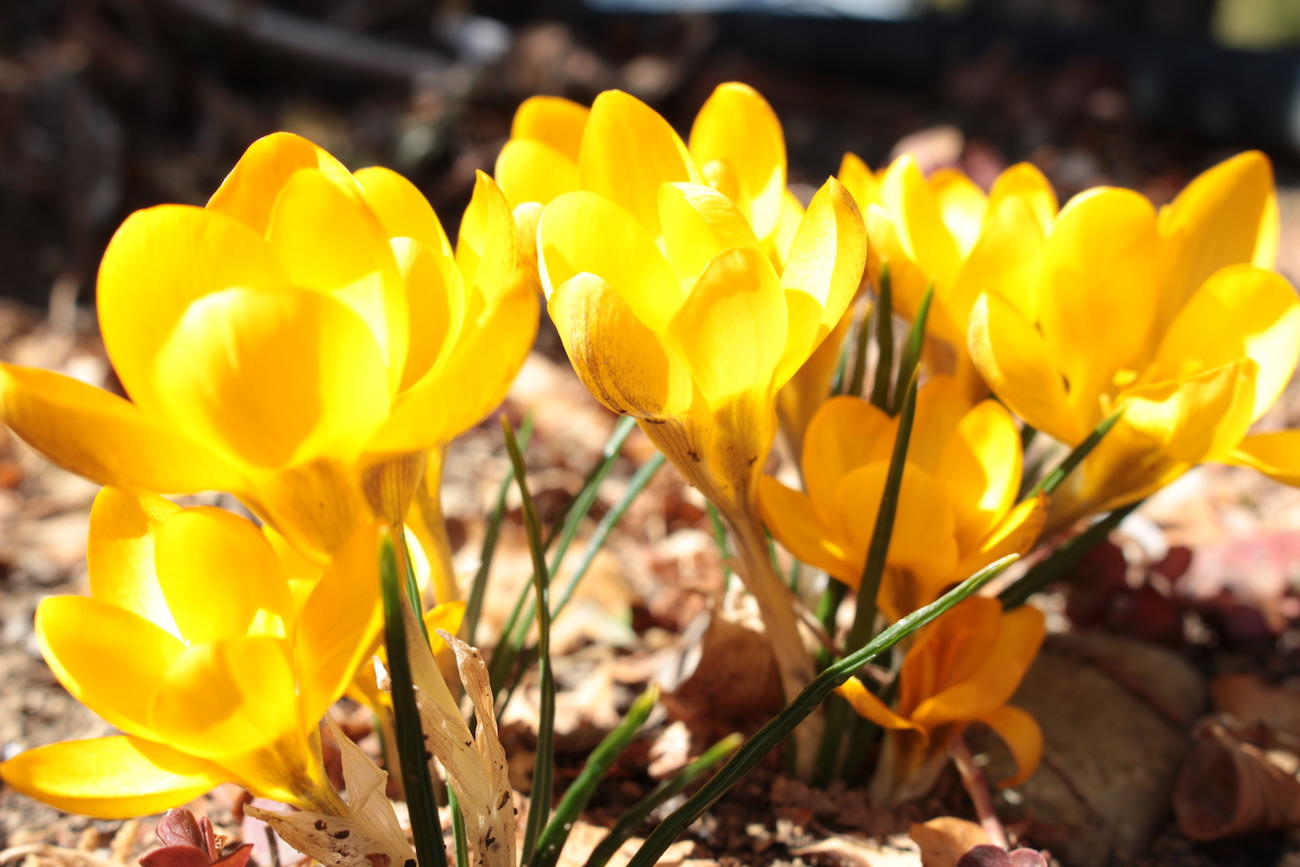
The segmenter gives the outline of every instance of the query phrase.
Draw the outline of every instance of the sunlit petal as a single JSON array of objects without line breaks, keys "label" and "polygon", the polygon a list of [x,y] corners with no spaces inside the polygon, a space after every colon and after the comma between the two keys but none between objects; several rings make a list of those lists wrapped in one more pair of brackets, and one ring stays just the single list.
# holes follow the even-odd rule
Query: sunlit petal
[{"label": "sunlit petal", "polygon": [[765,523],[784,547],[803,563],[826,571],[846,584],[855,585],[860,579],[860,574],[854,574],[854,567],[839,544],[831,538],[831,530],[820,522],[807,495],[790,489],[772,477],[763,476],[759,484],[759,503]]},{"label": "sunlit petal", "polygon": [[180,634],[161,587],[155,565],[155,535],[163,522],[180,511],[181,507],[161,497],[149,494],[135,496],[116,488],[104,487],[96,497],[91,509],[87,553],[91,594],[94,598],[136,613],[173,635]]},{"label": "sunlit petal", "polygon": [[716,161],[722,163],[734,174],[738,190],[737,203],[747,212],[755,234],[764,239],[774,231],[779,221],[782,197],[786,184],[786,156],[784,139],[779,120],[766,100],[750,86],[730,81],[718,86],[699,111],[689,135],[689,153],[708,176],[708,164]]},{"label": "sunlit petal", "polygon": [[1012,777],[996,782],[1003,787],[1012,787],[1020,785],[1032,775],[1041,760],[1044,741],[1041,729],[1034,717],[1024,710],[1013,705],[1004,705],[981,717],[981,721],[993,729],[1008,747],[1017,767],[1017,771]]},{"label": "sunlit petal", "polygon": [[325,150],[304,138],[291,133],[277,132],[259,139],[249,146],[239,161],[207,203],[207,209],[223,212],[247,224],[259,234],[266,234],[278,195],[291,176],[302,169],[318,170],[332,182],[343,188],[353,187],[354,183],[346,168]]}]

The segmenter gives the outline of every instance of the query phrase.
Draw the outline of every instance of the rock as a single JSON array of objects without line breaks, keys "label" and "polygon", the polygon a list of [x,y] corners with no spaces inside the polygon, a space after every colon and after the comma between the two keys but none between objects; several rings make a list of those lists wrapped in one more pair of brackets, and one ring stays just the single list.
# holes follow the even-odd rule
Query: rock
[{"label": "rock", "polygon": [[[1065,865],[1096,865],[1133,862],[1169,811],[1172,788],[1190,743],[1189,732],[1206,701],[1203,679],[1182,658],[1163,648],[1124,637],[1095,634],[1050,635],[1011,702],[1035,715],[1044,733],[1044,760],[1034,775],[1019,789],[1030,841],[1050,850]],[[994,760],[989,776],[994,779],[1011,776],[1012,763],[1000,746],[993,746]],[[973,747],[994,741],[972,730]]]}]

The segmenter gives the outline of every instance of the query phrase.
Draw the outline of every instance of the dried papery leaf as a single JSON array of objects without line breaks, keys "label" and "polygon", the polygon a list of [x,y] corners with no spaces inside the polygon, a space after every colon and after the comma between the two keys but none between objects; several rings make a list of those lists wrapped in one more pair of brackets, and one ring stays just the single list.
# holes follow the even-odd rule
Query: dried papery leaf
[{"label": "dried papery leaf", "polygon": [[909,835],[920,848],[923,867],[956,867],[965,854],[978,846],[990,844],[989,837],[982,827],[975,823],[953,817],[940,817],[924,823],[913,824],[909,830]]},{"label": "dried papery leaf", "polygon": [[509,779],[507,759],[497,730],[492,688],[487,668],[478,650],[444,631],[438,631],[455,655],[461,682],[473,706],[477,721],[475,744],[493,792],[493,800],[486,804],[477,845],[483,856],[482,863],[512,866],[515,858],[515,822],[512,789]]},{"label": "dried papery leaf", "polygon": [[1192,840],[1209,841],[1251,832],[1300,826],[1300,779],[1273,764],[1265,753],[1252,745],[1238,741],[1219,724],[1212,722],[1198,728],[1193,745],[1186,758],[1173,795],[1174,808],[1180,830]]},{"label": "dried papery leaf", "polygon": [[415,852],[408,841],[385,794],[386,772],[377,766],[329,720],[331,732],[340,749],[346,790],[346,816],[329,816],[309,811],[283,813],[263,810],[252,805],[244,807],[247,814],[267,822],[285,840],[301,852],[329,867],[414,867]]}]

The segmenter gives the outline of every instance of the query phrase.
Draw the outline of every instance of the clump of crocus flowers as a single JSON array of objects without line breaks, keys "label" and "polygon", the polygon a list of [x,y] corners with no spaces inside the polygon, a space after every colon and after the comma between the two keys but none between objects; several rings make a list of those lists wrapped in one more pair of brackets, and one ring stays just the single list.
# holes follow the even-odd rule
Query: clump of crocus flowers
[{"label": "clump of crocus flowers", "polygon": [[[100,328],[125,398],[44,370],[0,365],[0,419],[54,462],[106,486],[92,509],[88,547],[91,595],[48,598],[36,613],[39,645],[60,682],[122,734],[31,748],[0,766],[6,784],[61,808],[109,818],[176,808],[224,781],[297,809],[255,812],[299,849],[328,864],[435,867],[445,856],[433,778],[446,780],[457,863],[552,865],[598,777],[648,717],[653,688],[608,737],[552,814],[549,622],[549,565],[513,429],[506,429],[532,545],[542,707],[534,796],[521,840],[495,717],[513,691],[470,645],[489,573],[464,588],[453,570],[438,496],[446,445],[498,406],[531,346],[543,303],[579,378],[608,410],[628,416],[717,510],[743,584],[760,611],[789,705],[718,773],[730,781],[786,735],[795,773],[822,780],[837,772],[885,803],[923,795],[971,724],[989,725],[1012,748],[1019,785],[1039,762],[1043,735],[1012,697],[1045,638],[1044,616],[1024,601],[1054,578],[1051,551],[1091,514],[1117,520],[1143,498],[1205,460],[1249,464],[1286,483],[1300,482],[1295,430],[1251,435],[1300,360],[1300,301],[1276,271],[1277,203],[1267,158],[1247,152],[1207,171],[1162,209],[1131,190],[1094,188],[1063,203],[1033,166],[1013,165],[985,193],[955,168],[925,174],[908,155],[875,172],[851,153],[805,204],[789,192],[783,130],[772,107],[747,84],[726,83],[703,104],[686,139],[635,96],[609,90],[588,106],[544,96],[523,103],[491,176],[480,173],[454,245],[420,191],[387,168],[351,170],[308,140],[282,132],[254,142],[205,206],[163,205],[131,215],[107,246],[97,285]],[[410,841],[384,793],[387,776],[330,722],[329,707],[349,689],[373,709],[410,805]],[[165,498],[207,491],[232,493],[256,519]],[[1015,558],[1043,551],[998,597],[977,592]],[[322,736],[340,748],[346,791],[338,793],[323,770]],[[768,534],[814,577],[790,582],[780,574]],[[662,827],[684,828],[710,801],[691,798]],[[632,863],[653,864],[670,829],[648,839]],[[880,745],[847,718],[854,712],[887,732]],[[780,433],[795,461],[782,469],[771,457]],[[896,645],[894,671],[862,667]],[[1045,461],[1029,468],[1024,447],[1034,439]],[[477,720],[472,730],[457,698],[463,688]],[[727,741],[693,774],[737,748]],[[839,687],[824,717],[818,701]]]}]

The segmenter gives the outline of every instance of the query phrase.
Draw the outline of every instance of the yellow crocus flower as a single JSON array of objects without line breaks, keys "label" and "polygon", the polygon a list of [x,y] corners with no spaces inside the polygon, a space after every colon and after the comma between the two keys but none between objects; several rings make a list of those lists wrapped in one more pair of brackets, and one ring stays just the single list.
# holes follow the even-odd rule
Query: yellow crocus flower
[{"label": "yellow crocus flower", "polygon": [[98,314],[105,345],[128,400],[45,370],[0,366],[0,419],[53,461],[95,481],[136,491],[185,493],[229,490],[302,550],[323,563],[379,505],[386,519],[399,519],[422,468],[424,453],[467,429],[499,402],[532,342],[538,302],[521,268],[510,209],[494,183],[481,173],[454,251],[429,204],[409,182],[389,170],[374,167],[351,174],[327,152],[297,136],[279,132],[253,143],[205,207],[164,205],[136,212],[117,230],[105,253],[98,277]]},{"label": "yellow crocus flower", "polygon": [[928,790],[944,763],[948,747],[973,722],[982,722],[995,731],[1007,745],[1017,765],[1017,774],[1001,785],[1017,785],[1032,775],[1042,754],[1043,737],[1038,724],[1029,713],[1008,703],[1036,655],[1045,635],[1044,614],[1029,605],[1005,613],[996,598],[971,597],[919,632],[908,650],[898,673],[900,690],[893,710],[854,677],[837,690],[859,714],[889,731],[871,787],[872,799],[885,805],[919,797]]},{"label": "yellow crocus flower", "polygon": [[[969,406],[956,379],[939,375],[922,386],[878,603],[891,622],[934,600],[945,588],[1006,554],[1026,552],[1036,540],[1045,515],[1045,499],[1035,498],[1016,504],[1023,471],[1019,432],[1009,413],[992,399]],[[763,518],[775,537],[796,557],[855,589],[859,585],[874,528],[899,422],[862,398],[841,395],[825,402],[812,419],[806,434],[801,467],[806,493],[792,490],[768,475],[761,479],[759,493]]]},{"label": "yellow crocus flower", "polygon": [[307,588],[295,593],[290,576],[297,566],[283,563],[261,531],[247,520],[215,508],[182,508],[162,498],[105,488],[92,507],[88,548],[91,595],[47,597],[36,610],[36,633],[45,660],[68,691],[124,734],[28,749],[0,766],[0,777],[13,788],[61,809],[103,818],[121,818],[152,813],[185,803],[222,782],[236,782],[257,795],[340,816],[342,804],[328,782],[319,752],[317,724],[377,642],[380,624],[376,526],[361,526]]},{"label": "yellow crocus flower", "polygon": [[1136,191],[1112,188],[1089,189],[1066,204],[1046,237],[1031,301],[991,287],[973,306],[968,338],[975,365],[1001,400],[1029,424],[1067,445],[1079,444],[1100,421],[1120,410],[1123,416],[1053,498],[1051,525],[1058,527],[1086,514],[1113,509],[1146,496],[1200,462],[1218,460],[1250,462],[1285,479],[1282,464],[1265,458],[1278,439],[1246,437],[1248,429],[1278,398],[1300,359],[1300,303],[1288,282],[1272,270],[1277,248],[1277,207],[1271,169],[1264,155],[1252,151],[1227,160],[1197,177],[1173,202],[1158,211]]}]

